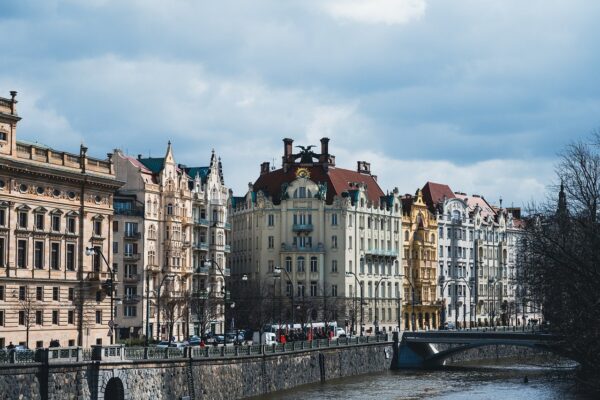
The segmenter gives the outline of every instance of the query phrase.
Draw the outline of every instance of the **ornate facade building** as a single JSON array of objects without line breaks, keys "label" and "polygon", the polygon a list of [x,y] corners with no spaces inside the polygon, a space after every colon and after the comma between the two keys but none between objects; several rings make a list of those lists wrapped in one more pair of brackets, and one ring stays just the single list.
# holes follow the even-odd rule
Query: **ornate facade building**
[{"label": "ornate facade building", "polygon": [[[112,243],[113,193],[123,184],[115,178],[111,153],[105,161],[89,157],[86,147],[82,146],[78,155],[55,150],[37,143],[29,143],[17,140],[17,124],[20,119],[16,111],[16,92],[11,92],[11,99],[0,98],[0,348],[11,343],[37,347],[47,347],[52,339],[58,340],[61,346],[85,346],[110,343],[109,322],[111,318],[110,300],[106,290],[110,285],[110,269],[103,259],[112,263]],[[94,255],[87,255],[86,248],[93,248]]]},{"label": "ornate facade building", "polygon": [[[170,141],[165,156],[160,158],[131,157],[116,149],[115,166],[118,178],[127,182],[115,196],[115,214],[114,233],[115,267],[120,278],[119,292],[123,305],[117,309],[117,322],[121,338],[144,336],[162,338],[173,336],[178,340],[208,331],[223,332],[223,298],[224,278],[228,274],[226,256],[230,249],[226,246],[228,227],[227,221],[227,203],[229,192],[224,185],[221,163],[213,153],[208,167],[190,168],[175,162]],[[209,292],[214,301],[210,305],[206,303]]]},{"label": "ornate facade building", "polygon": [[[340,325],[359,332],[361,319],[366,331],[397,329],[399,324],[400,314],[401,280],[400,275],[401,204],[396,190],[387,194],[382,191],[367,162],[359,161],[356,170],[338,168],[335,164],[335,157],[329,153],[329,139],[322,138],[320,153],[314,153],[309,145],[294,155],[292,139],[284,139],[284,152],[281,169],[271,169],[269,163],[262,163],[258,180],[251,184],[245,197],[232,197],[230,213],[233,228],[231,237],[232,255],[230,259],[233,279],[238,282],[246,278],[260,289],[263,297],[270,297],[273,303],[272,315],[264,321],[305,323],[336,320]],[[240,304],[253,300],[240,298]],[[286,311],[282,311],[282,303],[287,304]],[[364,302],[361,306],[361,292]]]},{"label": "ornate facade building", "polygon": [[408,194],[402,197],[402,210],[403,248],[404,252],[403,267],[404,305],[405,309],[404,320],[404,329],[410,330],[419,329],[438,329],[440,322],[441,307],[437,297],[437,282],[438,268],[437,259],[438,227],[435,215],[431,213],[424,201],[423,192],[419,189],[414,196]]}]

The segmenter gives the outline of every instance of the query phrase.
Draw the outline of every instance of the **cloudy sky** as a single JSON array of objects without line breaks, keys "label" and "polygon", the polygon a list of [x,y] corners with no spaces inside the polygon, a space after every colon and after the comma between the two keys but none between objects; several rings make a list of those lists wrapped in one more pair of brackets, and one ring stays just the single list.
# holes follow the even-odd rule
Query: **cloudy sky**
[{"label": "cloudy sky", "polygon": [[173,140],[176,161],[190,165],[205,165],[213,147],[223,159],[226,182],[240,195],[258,175],[260,162],[274,160],[280,165],[283,137],[295,138],[297,144],[318,144],[319,137],[331,137],[330,148],[339,166],[354,168],[357,160],[369,160],[384,190],[398,187],[401,192],[413,192],[428,180],[447,183],[455,190],[483,194],[494,203],[502,195],[506,204],[521,205],[540,196],[553,178],[556,153],[570,140],[581,138],[600,126],[600,52],[598,47],[600,2],[572,0],[319,0],[202,1],[198,0],[3,0],[0,6],[0,34],[3,38],[0,79],[0,95],[8,98],[10,89],[19,91],[20,138],[75,152],[83,140],[93,156],[101,156],[117,146],[132,154],[163,156],[167,140]]}]

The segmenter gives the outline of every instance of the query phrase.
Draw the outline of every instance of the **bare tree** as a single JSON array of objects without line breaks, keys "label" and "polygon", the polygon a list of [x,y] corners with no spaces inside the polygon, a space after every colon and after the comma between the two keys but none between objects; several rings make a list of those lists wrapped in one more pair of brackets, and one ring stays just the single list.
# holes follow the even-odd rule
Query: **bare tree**
[{"label": "bare tree", "polygon": [[26,347],[29,348],[29,343],[30,329],[36,322],[36,312],[42,309],[38,303],[34,292],[32,293],[33,288],[25,286],[23,292],[20,288],[18,294],[14,292],[13,297],[18,299],[19,323],[25,326],[26,334]]},{"label": "bare tree", "polygon": [[210,324],[220,316],[219,309],[219,304],[223,304],[223,300],[217,297],[215,293],[204,290],[194,293],[193,292],[189,302],[192,316],[198,324],[200,332],[199,331],[201,337],[205,336],[209,330]]},{"label": "bare tree", "polygon": [[185,318],[188,313],[189,299],[189,294],[186,290],[181,292],[174,292],[168,293],[168,292],[161,294],[161,311],[166,322],[167,322],[169,331],[169,344],[171,343],[173,336],[173,331],[175,323]]},{"label": "bare tree", "polygon": [[550,323],[551,329],[561,337],[559,348],[568,356],[580,363],[580,381],[600,392],[600,291],[600,229],[599,218],[600,190],[600,137],[596,134],[591,142],[578,142],[570,144],[563,152],[557,168],[557,175],[561,183],[555,186],[559,195],[543,205],[532,207],[520,245],[519,267],[522,271],[521,284],[524,289],[520,292],[522,302],[541,303],[545,320]]}]

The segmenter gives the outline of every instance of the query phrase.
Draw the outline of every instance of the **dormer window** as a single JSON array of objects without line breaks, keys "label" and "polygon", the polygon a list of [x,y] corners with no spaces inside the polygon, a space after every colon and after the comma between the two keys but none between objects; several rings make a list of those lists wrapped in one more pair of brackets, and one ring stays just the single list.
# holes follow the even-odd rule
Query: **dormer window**
[{"label": "dormer window", "polygon": [[293,198],[304,198],[311,197],[311,192],[305,187],[298,187],[294,192]]}]

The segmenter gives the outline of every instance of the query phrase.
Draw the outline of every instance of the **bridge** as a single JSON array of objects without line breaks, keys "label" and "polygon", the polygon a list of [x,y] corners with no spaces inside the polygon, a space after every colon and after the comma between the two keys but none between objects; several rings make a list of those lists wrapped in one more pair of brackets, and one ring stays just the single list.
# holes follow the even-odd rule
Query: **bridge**
[{"label": "bridge", "polygon": [[394,366],[399,369],[406,368],[426,368],[444,365],[446,360],[454,354],[474,348],[493,345],[523,346],[557,353],[556,343],[559,337],[551,334],[534,332],[479,330],[465,330],[463,331],[434,331],[404,332],[398,344],[398,351]]}]

